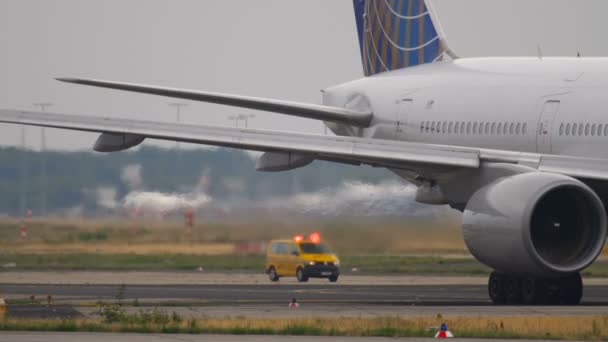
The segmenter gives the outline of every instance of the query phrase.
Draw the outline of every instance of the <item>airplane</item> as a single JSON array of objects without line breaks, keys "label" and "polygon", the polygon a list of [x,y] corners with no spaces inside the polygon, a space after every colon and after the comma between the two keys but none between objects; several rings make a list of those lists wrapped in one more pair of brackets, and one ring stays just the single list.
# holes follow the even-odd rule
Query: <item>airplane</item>
[{"label": "airplane", "polygon": [[579,304],[583,294],[581,271],[591,265],[601,253],[607,237],[608,167],[608,119],[604,112],[608,104],[608,58],[552,58],[539,56],[514,58],[461,58],[451,49],[431,0],[352,0],[365,78],[323,89],[321,105],[246,96],[83,78],[59,78],[64,82],[259,110],[319,120],[324,123],[336,136],[305,134],[277,131],[167,123],[14,110],[0,110],[0,122],[101,133],[94,145],[95,151],[108,152],[125,150],[140,144],[146,139],[157,139],[262,151],[255,168],[262,171],[285,171],[305,166],[315,160],[385,168],[417,186],[416,201],[432,205],[448,205],[462,212],[463,235],[468,249],[477,260],[493,269],[488,281],[489,298],[496,304]]}]

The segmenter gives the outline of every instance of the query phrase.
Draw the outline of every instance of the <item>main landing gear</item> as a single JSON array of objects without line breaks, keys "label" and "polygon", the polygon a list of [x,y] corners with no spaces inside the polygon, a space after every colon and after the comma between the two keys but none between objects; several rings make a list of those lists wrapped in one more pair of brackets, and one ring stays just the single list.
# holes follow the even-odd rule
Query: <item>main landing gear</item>
[{"label": "main landing gear", "polygon": [[488,290],[490,298],[494,304],[526,304],[530,305],[537,304],[551,304],[574,305],[579,304],[582,297],[583,286],[580,274],[574,274],[566,277],[558,278],[548,278],[520,277],[493,272],[490,276],[488,284]]}]

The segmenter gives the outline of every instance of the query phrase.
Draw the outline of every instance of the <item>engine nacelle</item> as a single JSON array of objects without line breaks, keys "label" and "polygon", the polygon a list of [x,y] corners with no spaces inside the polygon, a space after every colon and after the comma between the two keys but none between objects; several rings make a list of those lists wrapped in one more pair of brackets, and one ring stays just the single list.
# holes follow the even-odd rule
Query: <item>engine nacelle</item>
[{"label": "engine nacelle", "polygon": [[258,157],[256,165],[256,171],[274,172],[291,170],[305,166],[311,163],[315,159],[314,156],[297,154],[289,152],[266,152]]},{"label": "engine nacelle", "polygon": [[466,207],[463,218],[464,239],[470,251],[478,260],[500,272],[519,275],[540,276],[558,276],[578,272],[590,265],[600,254],[605,242],[607,233],[607,223],[605,209],[600,199],[591,189],[581,182],[571,177],[551,173],[529,172],[499,179],[477,191],[471,198]]},{"label": "engine nacelle", "polygon": [[144,136],[126,133],[102,133],[97,140],[94,145],[94,150],[98,152],[115,152],[125,150],[138,145],[142,143],[145,138]]}]

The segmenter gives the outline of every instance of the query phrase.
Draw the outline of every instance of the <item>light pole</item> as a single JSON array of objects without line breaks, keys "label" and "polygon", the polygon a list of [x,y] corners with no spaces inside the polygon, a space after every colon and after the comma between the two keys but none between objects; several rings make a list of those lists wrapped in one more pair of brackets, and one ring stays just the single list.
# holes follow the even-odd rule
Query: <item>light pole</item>
[{"label": "light pole", "polygon": [[228,117],[228,121],[229,120],[235,121],[235,126],[236,128],[240,127],[238,125],[239,120],[243,120],[245,124],[244,128],[248,128],[248,120],[251,118],[255,118],[255,115],[253,114],[241,114],[237,115],[232,115]]},{"label": "light pole", "polygon": [[[181,123],[181,109],[189,105],[186,103],[180,103],[174,102],[176,103],[171,103],[167,104],[171,107],[174,107],[176,110],[176,122],[177,124]],[[178,174],[180,170],[181,162],[180,143],[176,141],[176,156],[175,171],[176,175]]]},{"label": "light pole", "polygon": [[[46,159],[45,155],[46,149],[46,139],[45,128],[41,126],[41,136],[40,151],[41,155],[40,162],[41,185],[40,200],[40,215],[46,215],[47,209],[47,182]],[[33,103],[33,106],[40,107],[41,112],[45,112],[47,107],[54,105],[49,102],[39,102],[37,103]]]}]

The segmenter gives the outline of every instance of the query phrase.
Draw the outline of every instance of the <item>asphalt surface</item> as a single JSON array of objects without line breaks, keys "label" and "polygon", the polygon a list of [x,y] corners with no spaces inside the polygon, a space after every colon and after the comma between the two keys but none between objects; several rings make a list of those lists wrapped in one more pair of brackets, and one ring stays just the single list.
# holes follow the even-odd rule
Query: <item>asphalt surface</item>
[{"label": "asphalt surface", "polygon": [[[52,285],[0,284],[0,292],[10,298],[26,298],[33,294],[42,299],[51,294],[56,301],[88,301],[121,299],[128,300],[187,301],[204,301],[208,303],[226,304],[235,303],[241,304],[252,303],[282,303],[292,298],[297,298],[300,302],[319,303],[348,303],[372,305],[464,306],[478,306],[491,305],[488,298],[486,286],[476,285],[349,285],[331,284],[323,285],[311,284],[283,285],[127,285]],[[591,306],[608,306],[608,286],[585,286],[582,305]]]}]

